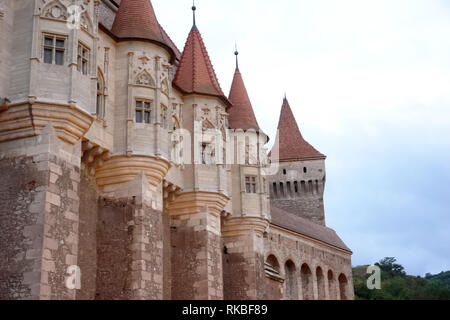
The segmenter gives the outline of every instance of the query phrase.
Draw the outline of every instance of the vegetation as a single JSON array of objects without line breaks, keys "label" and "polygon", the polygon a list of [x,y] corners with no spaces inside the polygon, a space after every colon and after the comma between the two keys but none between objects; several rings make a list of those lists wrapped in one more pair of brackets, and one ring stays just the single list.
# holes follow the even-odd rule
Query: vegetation
[{"label": "vegetation", "polygon": [[368,266],[360,266],[353,268],[353,275],[355,294],[355,299],[360,300],[450,300],[450,271],[445,272],[435,275],[427,274],[425,278],[418,276],[411,276],[406,274],[403,266],[397,263],[396,259],[392,257],[387,257],[375,264],[381,269],[381,290],[369,290],[367,284],[367,280],[370,276],[367,272]]}]

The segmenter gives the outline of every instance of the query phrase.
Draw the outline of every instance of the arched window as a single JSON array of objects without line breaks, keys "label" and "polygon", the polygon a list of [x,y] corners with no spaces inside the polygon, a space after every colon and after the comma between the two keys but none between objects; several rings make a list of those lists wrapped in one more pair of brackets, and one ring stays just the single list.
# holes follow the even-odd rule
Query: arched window
[{"label": "arched window", "polygon": [[313,282],[311,270],[307,264],[303,264],[301,268],[301,277],[303,296],[303,300],[314,300]]},{"label": "arched window", "polygon": [[266,266],[271,268],[274,271],[279,274],[280,270],[280,266],[278,262],[278,260],[274,255],[270,255],[267,259],[266,262]]},{"label": "arched window", "polygon": [[96,115],[101,118],[105,119],[105,85],[104,78],[102,74],[99,69],[98,73],[97,84],[97,90],[96,111]]},{"label": "arched window", "polygon": [[338,279],[339,283],[340,299],[343,300],[348,300],[347,289],[348,282],[346,277],[344,274],[340,274],[339,278]]},{"label": "arched window", "polygon": [[297,275],[295,264],[290,260],[288,260],[285,265],[285,284],[286,300],[298,300],[298,294]]},{"label": "arched window", "polygon": [[325,281],[323,272],[321,268],[319,267],[317,267],[316,271],[316,275],[318,294],[318,299],[320,300],[324,300],[326,299],[325,292]]}]

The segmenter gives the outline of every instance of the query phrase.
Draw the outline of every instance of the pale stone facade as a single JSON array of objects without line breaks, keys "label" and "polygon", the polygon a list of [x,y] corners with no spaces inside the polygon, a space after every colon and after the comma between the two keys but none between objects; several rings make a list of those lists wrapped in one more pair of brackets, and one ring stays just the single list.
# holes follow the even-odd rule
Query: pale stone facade
[{"label": "pale stone facade", "polygon": [[[172,85],[179,61],[168,49],[156,43],[134,39],[119,42],[110,32],[117,9],[115,3],[105,0],[86,0],[78,2],[83,10],[80,28],[68,28],[71,0],[1,0],[0,5],[0,168],[2,182],[0,186],[0,299],[352,299],[351,251],[343,245],[320,235],[331,230],[324,227],[323,196],[325,177],[324,161],[281,163],[281,171],[268,173],[267,138],[263,133],[229,129],[226,103],[217,97],[199,94],[184,94]],[[272,220],[271,200],[278,206],[291,212],[300,206],[299,216],[317,222],[317,233],[299,232]],[[274,186],[289,181],[312,182],[311,197],[296,196],[293,183],[289,192],[280,196]],[[315,173],[303,173],[303,167],[320,170]]]}]

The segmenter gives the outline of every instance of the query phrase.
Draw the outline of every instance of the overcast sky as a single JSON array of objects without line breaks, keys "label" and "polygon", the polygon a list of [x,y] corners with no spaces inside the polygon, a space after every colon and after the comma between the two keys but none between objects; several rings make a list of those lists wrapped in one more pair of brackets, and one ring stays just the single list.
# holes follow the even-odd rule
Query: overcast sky
[{"label": "overcast sky", "polygon": [[[237,41],[240,57],[240,68],[260,125],[274,140],[283,96],[285,91],[304,137],[327,157],[327,182],[325,197],[327,225],[335,230],[354,252],[353,265],[373,263],[387,256],[395,256],[410,274],[423,275],[427,272],[436,273],[450,268],[450,1],[444,0],[196,0],[198,24],[224,93],[228,94],[234,70],[234,45]],[[160,22],[177,45],[182,50],[192,23],[191,0],[152,0]]]}]

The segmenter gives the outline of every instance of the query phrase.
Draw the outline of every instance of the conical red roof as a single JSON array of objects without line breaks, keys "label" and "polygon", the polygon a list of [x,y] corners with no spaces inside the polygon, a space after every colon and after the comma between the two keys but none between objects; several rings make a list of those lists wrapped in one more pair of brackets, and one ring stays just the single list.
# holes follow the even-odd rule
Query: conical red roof
[{"label": "conical red roof", "polygon": [[177,51],[176,47],[162,28],[157,19],[152,4],[150,0],[122,0],[116,15],[111,31],[114,36],[121,40],[144,40],[154,42],[160,44],[169,50],[173,58],[177,58]]},{"label": "conical red roof", "polygon": [[231,105],[227,98],[225,96],[221,88],[200,33],[196,27],[194,26],[190,32],[173,82],[174,86],[185,94],[200,94],[219,97],[221,99],[229,106]]},{"label": "conical red roof", "polygon": [[256,118],[240,71],[236,69],[230,92],[229,99],[233,106],[227,110],[229,114],[229,124],[230,128],[235,129],[239,129],[246,130],[253,129],[259,131],[260,129]]},{"label": "conical red roof", "polygon": [[324,159],[327,157],[318,151],[304,139],[299,129],[296,121],[287,99],[285,97],[283,104],[280,117],[277,136],[274,147],[271,152],[271,156],[276,157],[276,148],[279,148],[279,160],[305,160]]}]

